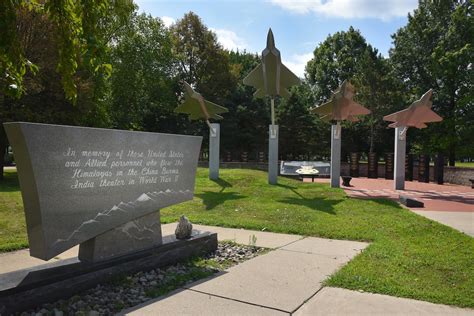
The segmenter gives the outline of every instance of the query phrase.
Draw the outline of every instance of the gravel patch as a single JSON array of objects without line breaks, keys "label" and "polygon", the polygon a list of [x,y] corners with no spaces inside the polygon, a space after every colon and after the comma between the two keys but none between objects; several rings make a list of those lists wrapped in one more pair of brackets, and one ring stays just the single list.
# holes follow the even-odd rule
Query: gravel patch
[{"label": "gravel patch", "polygon": [[174,265],[145,272],[141,272],[127,276],[123,276],[104,284],[100,284],[93,288],[65,300],[60,300],[53,303],[43,305],[35,309],[21,313],[21,315],[35,316],[48,315],[60,316],[67,315],[83,315],[87,316],[106,315],[117,313],[123,309],[135,306],[158,296],[163,295],[175,289],[228,268],[239,263],[250,259],[267,251],[263,248],[236,244],[231,242],[220,242],[216,251],[202,258],[183,263],[179,263]]}]

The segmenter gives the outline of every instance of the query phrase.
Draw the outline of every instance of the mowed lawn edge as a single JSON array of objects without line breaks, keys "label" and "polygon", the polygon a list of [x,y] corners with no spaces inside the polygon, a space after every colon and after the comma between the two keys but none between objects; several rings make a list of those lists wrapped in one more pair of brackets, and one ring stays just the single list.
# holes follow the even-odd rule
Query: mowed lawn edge
[{"label": "mowed lawn edge", "polygon": [[[193,223],[314,236],[327,238],[366,241],[372,242],[369,247],[325,281],[326,285],[427,301],[464,307],[474,308],[474,239],[451,228],[425,218],[401,207],[393,201],[382,199],[371,200],[350,198],[340,189],[332,189],[326,184],[307,183],[280,177],[278,186],[267,185],[267,173],[260,171],[241,169],[221,169],[221,180],[209,181],[207,169],[199,168],[196,179],[196,190],[194,200],[161,210],[163,223],[175,222],[182,213],[189,217]],[[23,210],[16,174],[12,171],[0,186],[0,252],[27,247]]]}]

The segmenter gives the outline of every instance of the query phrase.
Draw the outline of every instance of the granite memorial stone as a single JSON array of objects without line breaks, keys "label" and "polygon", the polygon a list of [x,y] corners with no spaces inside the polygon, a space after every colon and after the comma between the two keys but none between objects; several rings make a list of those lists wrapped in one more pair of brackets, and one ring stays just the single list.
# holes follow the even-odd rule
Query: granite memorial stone
[{"label": "granite memorial stone", "polygon": [[413,154],[408,154],[406,155],[405,166],[405,180],[409,181],[413,181]]},{"label": "granite memorial stone", "polygon": [[368,178],[378,178],[378,157],[377,153],[374,152],[370,152],[368,155]]},{"label": "granite memorial stone", "polygon": [[435,170],[434,178],[436,183],[439,184],[443,184],[444,182],[444,156],[442,153],[438,153],[436,156],[435,161],[434,172]]},{"label": "granite memorial stone", "polygon": [[386,153],[385,156],[385,179],[393,179],[394,177],[394,154],[392,153]]},{"label": "granite memorial stone", "polygon": [[430,161],[430,156],[425,154],[421,154],[420,156],[419,154],[418,173],[418,181],[428,183],[429,181],[429,173],[430,169],[429,165]]},{"label": "granite memorial stone", "polygon": [[353,177],[359,177],[359,153],[351,153],[350,156],[350,176]]},{"label": "granite memorial stone", "polygon": [[46,261],[80,243],[80,258],[93,261],[156,245],[161,243],[161,232],[159,220],[159,210],[164,207],[192,199],[198,158],[202,137],[65,126],[16,122],[3,124],[14,151],[22,193],[31,255]]}]

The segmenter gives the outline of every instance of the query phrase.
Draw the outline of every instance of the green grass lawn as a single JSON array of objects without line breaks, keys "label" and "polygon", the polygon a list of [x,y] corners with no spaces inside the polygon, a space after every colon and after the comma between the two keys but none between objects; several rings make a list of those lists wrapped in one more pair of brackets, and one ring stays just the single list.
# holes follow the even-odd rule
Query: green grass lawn
[{"label": "green grass lawn", "polygon": [[[194,200],[161,210],[163,223],[176,221],[181,214],[185,214],[195,223],[316,236],[330,238],[356,240],[373,242],[367,249],[326,281],[327,285],[417,299],[466,307],[474,307],[474,239],[455,230],[417,215],[388,200],[364,200],[347,197],[342,189],[330,189],[327,184],[304,183],[281,177],[277,186],[267,185],[267,174],[261,171],[234,169],[221,169],[221,181],[210,181],[207,177],[207,169],[199,169]],[[12,173],[1,187],[0,223],[2,230],[0,237],[1,251],[26,246],[26,239],[21,201],[16,181]]]},{"label": "green grass lawn", "polygon": [[474,168],[474,162],[457,162],[455,163],[456,167],[463,167]]},{"label": "green grass lawn", "polygon": [[28,244],[26,234],[26,226],[23,209],[23,206],[16,170],[6,170],[4,173],[4,180],[0,182],[0,252],[15,250],[28,247]]}]

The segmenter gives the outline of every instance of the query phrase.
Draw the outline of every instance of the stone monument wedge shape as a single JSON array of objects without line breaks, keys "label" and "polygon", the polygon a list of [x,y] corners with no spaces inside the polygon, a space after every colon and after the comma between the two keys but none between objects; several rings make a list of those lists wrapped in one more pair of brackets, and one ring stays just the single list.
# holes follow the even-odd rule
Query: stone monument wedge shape
[{"label": "stone monument wedge shape", "polygon": [[[78,244],[81,244],[115,228],[153,213],[164,207],[193,199],[196,169],[202,137],[67,126],[16,122],[3,124],[14,152],[24,205],[31,256],[47,260]],[[134,232],[137,227],[133,227],[127,233]]]},{"label": "stone monument wedge shape", "polygon": [[275,108],[274,101],[276,96],[285,97],[290,97],[288,89],[291,86],[300,84],[300,79],[285,66],[281,61],[281,56],[280,51],[276,48],[273,33],[270,27],[267,36],[267,43],[265,48],[262,52],[261,63],[254,69],[243,79],[243,83],[257,89],[253,96],[262,98],[268,95],[271,99],[271,124],[269,128],[269,153],[268,176],[268,182],[271,184],[277,184],[278,168],[278,127],[275,123]]}]

